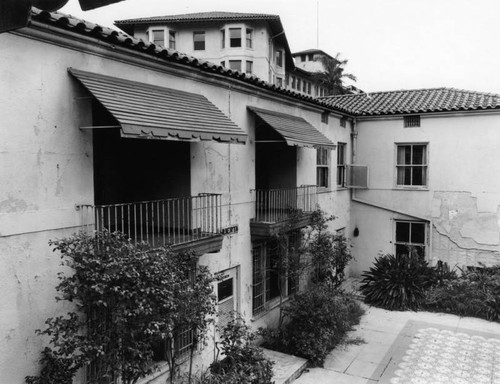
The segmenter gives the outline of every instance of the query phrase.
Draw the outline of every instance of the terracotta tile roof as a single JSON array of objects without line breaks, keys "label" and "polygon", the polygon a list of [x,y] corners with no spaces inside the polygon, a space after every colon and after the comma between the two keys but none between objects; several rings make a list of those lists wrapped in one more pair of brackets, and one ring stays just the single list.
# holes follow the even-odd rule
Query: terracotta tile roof
[{"label": "terracotta tile roof", "polygon": [[172,62],[189,67],[193,67],[203,72],[214,73],[281,94],[326,108],[333,109],[328,105],[319,100],[306,95],[271,84],[253,75],[249,75],[223,67],[222,66],[181,53],[172,49],[168,49],[140,39],[131,36],[123,32],[82,20],[69,15],[58,12],[51,12],[43,11],[33,7],[32,10],[32,21],[51,26],[51,28],[58,28],[89,37],[91,37],[108,44],[128,49],[132,52],[139,52],[164,61],[165,63]]},{"label": "terracotta tile roof", "polygon": [[115,25],[132,24],[138,24],[147,23],[147,24],[160,22],[177,23],[182,23],[206,21],[233,21],[256,20],[263,20],[267,21],[272,20],[280,20],[279,15],[252,13],[222,12],[217,11],[211,12],[204,12],[184,14],[159,16],[121,20],[115,21]]},{"label": "terracotta tile roof", "polygon": [[421,89],[366,93],[346,95],[331,96],[320,98],[325,102],[334,108],[341,110],[354,115],[363,116],[369,116],[403,114],[416,114],[434,112],[443,112],[466,111],[494,109],[500,109],[500,95],[462,90],[451,88],[435,88],[431,89]]}]

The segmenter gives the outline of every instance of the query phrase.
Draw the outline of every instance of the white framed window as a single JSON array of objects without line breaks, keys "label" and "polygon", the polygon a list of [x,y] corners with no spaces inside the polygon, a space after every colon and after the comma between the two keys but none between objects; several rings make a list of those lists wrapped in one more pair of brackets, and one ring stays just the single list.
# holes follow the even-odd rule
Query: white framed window
[{"label": "white framed window", "polygon": [[279,77],[276,77],[276,85],[280,87],[284,86],[283,85],[283,78]]},{"label": "white framed window", "polygon": [[203,31],[196,31],[194,32],[193,33],[193,38],[194,50],[205,50],[205,32]]},{"label": "white framed window", "polygon": [[242,45],[242,29],[240,28],[229,28],[229,36],[230,42],[229,46],[233,48],[236,47],[241,47]]},{"label": "white framed window", "polygon": [[229,68],[232,70],[241,72],[242,68],[242,61],[240,60],[229,60]]},{"label": "white framed window", "polygon": [[317,159],[317,186],[321,188],[329,188],[329,169],[330,151],[326,148],[321,147],[316,149]]},{"label": "white framed window", "polygon": [[425,222],[419,221],[403,221],[395,220],[395,255],[410,254],[415,251],[420,257],[425,258],[426,253],[427,233],[427,226]]},{"label": "white framed window", "polygon": [[427,151],[427,144],[418,143],[396,144],[396,186],[417,186],[422,187],[427,186],[427,177],[428,165],[427,160],[428,156]]},{"label": "white framed window", "polygon": [[253,61],[248,61],[247,59],[246,64],[246,73],[248,74],[252,74],[253,72]]},{"label": "white framed window", "polygon": [[169,30],[169,48],[172,49],[176,49],[176,32],[171,30]]},{"label": "white framed window", "polygon": [[281,50],[277,50],[276,53],[276,57],[275,62],[278,67],[283,67],[283,51]]},{"label": "white framed window", "polygon": [[163,28],[159,29],[150,29],[149,32],[149,41],[158,46],[162,46],[165,47],[165,33],[167,31]]},{"label": "white framed window", "polygon": [[346,143],[339,143],[341,142],[337,143],[337,186],[340,187],[346,187]]},{"label": "white framed window", "polygon": [[246,48],[253,48],[253,29],[246,28]]},{"label": "white framed window", "polygon": [[223,29],[220,31],[221,43],[221,49],[224,49],[225,47],[225,29]]},{"label": "white framed window", "polygon": [[296,88],[296,80],[295,76],[292,76],[291,79],[291,88],[294,89]]}]

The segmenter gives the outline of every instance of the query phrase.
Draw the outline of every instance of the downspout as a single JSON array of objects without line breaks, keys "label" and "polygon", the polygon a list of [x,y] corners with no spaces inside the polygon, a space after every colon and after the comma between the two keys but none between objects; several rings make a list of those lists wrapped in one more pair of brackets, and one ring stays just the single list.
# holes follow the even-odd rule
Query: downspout
[{"label": "downspout", "polygon": [[[386,206],[361,199],[356,196],[356,188],[351,188],[351,201],[353,201],[365,205],[406,216],[430,223],[429,224],[429,228],[428,241],[429,246],[428,253],[428,259],[432,260],[432,234],[433,224],[431,219],[413,214],[409,214],[406,212],[394,209]],[[353,118],[351,125],[351,164],[356,164],[357,142],[358,132],[356,128],[356,118]]]}]

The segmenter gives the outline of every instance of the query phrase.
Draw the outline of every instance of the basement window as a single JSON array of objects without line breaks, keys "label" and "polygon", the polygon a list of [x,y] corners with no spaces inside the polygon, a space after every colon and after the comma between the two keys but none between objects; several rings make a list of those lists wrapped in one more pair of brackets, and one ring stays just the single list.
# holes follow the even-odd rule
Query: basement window
[{"label": "basement window", "polygon": [[421,126],[420,115],[413,115],[409,116],[404,116],[404,127],[407,128],[415,127],[419,127]]},{"label": "basement window", "polygon": [[395,251],[396,255],[412,254],[416,254],[422,258],[426,257],[425,256],[426,232],[426,226],[425,222],[403,221],[395,221]]}]

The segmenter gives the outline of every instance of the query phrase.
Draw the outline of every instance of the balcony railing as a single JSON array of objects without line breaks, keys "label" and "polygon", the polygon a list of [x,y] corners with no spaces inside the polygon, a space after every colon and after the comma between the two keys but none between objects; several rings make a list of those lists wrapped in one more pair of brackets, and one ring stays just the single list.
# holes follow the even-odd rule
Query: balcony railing
[{"label": "balcony railing", "polygon": [[128,236],[135,242],[145,241],[153,246],[176,245],[213,236],[220,233],[221,225],[221,194],[201,194],[197,196],[128,203],[101,205],[78,205],[77,209],[81,212],[82,225],[88,229],[116,231],[120,231]]},{"label": "balcony railing", "polygon": [[252,190],[255,202],[255,215],[254,222],[276,223],[287,220],[297,213],[304,213],[313,212],[317,207],[317,186],[313,185],[307,185],[294,188],[261,190],[263,189]]}]

